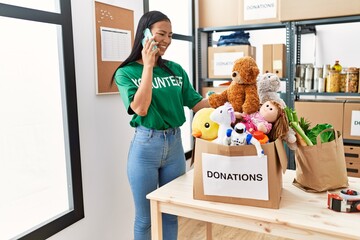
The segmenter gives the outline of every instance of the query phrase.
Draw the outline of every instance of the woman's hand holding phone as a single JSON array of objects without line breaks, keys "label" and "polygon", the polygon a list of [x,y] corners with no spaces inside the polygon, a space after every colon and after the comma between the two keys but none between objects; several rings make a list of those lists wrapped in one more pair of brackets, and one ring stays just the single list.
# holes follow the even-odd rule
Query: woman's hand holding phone
[{"label": "woman's hand holding phone", "polygon": [[[151,32],[149,28],[146,28],[144,31],[144,38],[142,39],[142,43],[143,47],[145,47],[146,41],[149,39],[153,38],[153,34],[152,36]],[[155,50],[157,47],[155,44],[152,49],[153,50]],[[153,39],[151,43],[155,41]]]},{"label": "woman's hand holding phone", "polygon": [[143,49],[142,52],[142,59],[144,66],[152,66],[152,68],[155,64],[156,59],[155,57],[158,51],[158,49],[156,45],[154,44],[158,44],[154,41],[154,38],[151,33],[150,29],[146,28],[144,32],[144,37],[142,40]]}]

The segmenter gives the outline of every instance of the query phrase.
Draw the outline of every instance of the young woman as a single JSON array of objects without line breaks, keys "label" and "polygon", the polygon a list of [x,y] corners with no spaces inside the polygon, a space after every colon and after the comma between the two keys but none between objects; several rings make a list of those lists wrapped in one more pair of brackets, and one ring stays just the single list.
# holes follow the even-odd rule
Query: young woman
[{"label": "young woman", "polygon": [[[186,120],[183,107],[186,106],[196,111],[204,107],[209,107],[208,99],[203,99],[199,93],[195,91],[190,82],[187,74],[181,66],[175,62],[164,60],[162,57],[171,43],[173,34],[171,23],[168,17],[159,11],[150,11],[142,16],[138,24],[133,47],[129,57],[123,62],[115,72],[113,77],[118,87],[120,94],[128,113],[133,115],[130,125],[135,128],[135,133],[131,143],[128,156],[127,173],[135,205],[135,213],[134,236],[135,240],[151,239],[150,201],[146,199],[146,195],[161,186],[185,173],[185,160],[181,137],[180,127]],[[169,214],[163,214],[163,236],[165,240],[177,240],[177,217]],[[153,36],[144,40],[144,47],[142,43],[144,32],[148,27]]]}]

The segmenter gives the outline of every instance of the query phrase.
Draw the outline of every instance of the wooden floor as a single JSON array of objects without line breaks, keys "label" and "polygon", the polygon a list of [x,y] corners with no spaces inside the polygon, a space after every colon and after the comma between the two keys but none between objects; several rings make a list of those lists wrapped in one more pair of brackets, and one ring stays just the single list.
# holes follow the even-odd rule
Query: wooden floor
[{"label": "wooden floor", "polygon": [[[258,233],[252,231],[248,231],[216,224],[212,224],[212,234],[213,240],[285,240],[286,238],[277,237],[266,234]],[[178,240],[206,240],[206,223],[201,221],[179,217],[179,233]]]}]

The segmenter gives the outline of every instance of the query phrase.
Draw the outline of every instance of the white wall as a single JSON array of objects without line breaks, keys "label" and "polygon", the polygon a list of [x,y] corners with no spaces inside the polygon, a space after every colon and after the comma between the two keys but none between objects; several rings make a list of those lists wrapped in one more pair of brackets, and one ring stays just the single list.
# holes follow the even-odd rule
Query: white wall
[{"label": "white wall", "polygon": [[344,67],[360,67],[360,60],[358,47],[360,40],[360,22],[355,23],[338,24],[322,25],[316,27],[317,31],[317,35],[311,34],[302,36],[302,40],[301,63],[312,63],[320,67],[325,64],[329,64],[332,66],[335,62],[335,60],[339,60],[341,65]]},{"label": "white wall", "polygon": [[[126,172],[126,165],[128,149],[132,136],[133,130],[129,125],[130,118],[126,112],[119,95],[111,95],[97,96],[95,88],[94,11],[94,0],[71,0],[74,38],[75,59],[79,120],[82,173],[84,198],[85,218],[67,228],[50,238],[52,240],[99,240],[132,239],[133,235],[132,231],[133,227],[134,210],[131,192],[128,184]],[[102,1],[102,2],[134,10],[134,21],[136,25],[143,12],[143,0],[128,1],[124,0]]]}]

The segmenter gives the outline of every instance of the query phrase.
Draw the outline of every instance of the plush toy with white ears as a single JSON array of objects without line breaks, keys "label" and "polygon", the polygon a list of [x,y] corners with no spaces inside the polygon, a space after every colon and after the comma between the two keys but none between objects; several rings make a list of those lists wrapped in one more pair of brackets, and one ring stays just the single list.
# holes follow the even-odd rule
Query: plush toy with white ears
[{"label": "plush toy with white ears", "polygon": [[[280,88],[280,84],[281,82],[279,78],[276,74],[272,73],[267,73],[258,75],[257,80],[257,85],[260,102],[262,104],[263,104],[268,101],[274,101],[278,103],[283,108],[287,107],[286,106],[285,102],[280,97],[278,93],[277,93]],[[292,128],[289,128],[289,131],[283,136],[283,140],[287,143],[288,147],[292,150],[296,150],[297,146],[296,140],[295,133]]]},{"label": "plush toy with white ears", "polygon": [[219,125],[217,138],[213,140],[213,142],[224,145],[230,145],[230,140],[228,136],[229,132],[231,133],[232,129],[234,128],[230,125],[236,121],[234,110],[232,106],[229,102],[227,102],[223,105],[218,107],[210,114],[210,118],[211,120]]},{"label": "plush toy with white ears", "polygon": [[266,73],[264,74],[259,74],[257,78],[257,86],[260,103],[261,104],[265,103],[266,101],[270,101],[270,100],[278,102],[281,106],[283,109],[286,105],[285,102],[280,97],[278,93],[277,92],[279,91],[281,82],[279,78],[276,74],[272,73]]}]

